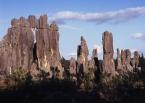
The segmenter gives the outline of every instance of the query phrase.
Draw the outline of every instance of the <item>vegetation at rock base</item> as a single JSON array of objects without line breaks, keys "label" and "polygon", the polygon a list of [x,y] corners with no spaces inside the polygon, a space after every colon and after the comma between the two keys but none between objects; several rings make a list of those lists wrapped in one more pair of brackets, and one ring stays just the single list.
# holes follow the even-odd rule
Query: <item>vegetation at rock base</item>
[{"label": "vegetation at rock base", "polygon": [[138,103],[143,103],[145,102],[144,98],[145,92],[145,77],[143,73],[142,72],[138,72],[130,73],[119,75],[110,79],[106,76],[101,74],[100,81],[94,82],[95,85],[93,89],[89,90],[90,83],[89,81],[89,77],[86,77],[85,90],[82,90],[78,88],[78,87],[73,81],[65,79],[64,80],[54,79],[46,79],[35,82],[31,81],[31,78],[27,78],[29,77],[28,73],[26,73],[22,70],[21,69],[19,70],[14,72],[15,75],[10,76],[8,80],[18,82],[14,85],[8,86],[12,88],[8,88],[0,91],[0,99],[6,103],[12,102],[19,103],[59,103],[61,102],[68,103],[110,103],[114,102],[121,103],[123,102],[128,103],[132,102],[133,103],[140,102]]}]

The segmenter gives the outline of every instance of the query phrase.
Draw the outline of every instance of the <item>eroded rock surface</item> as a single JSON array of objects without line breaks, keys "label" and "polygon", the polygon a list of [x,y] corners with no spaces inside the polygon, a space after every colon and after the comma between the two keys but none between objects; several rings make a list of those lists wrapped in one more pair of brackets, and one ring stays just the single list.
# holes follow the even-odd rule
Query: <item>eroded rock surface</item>
[{"label": "eroded rock surface", "polygon": [[136,68],[137,68],[139,64],[139,55],[138,51],[136,51],[134,52],[134,56],[133,67]]},{"label": "eroded rock surface", "polygon": [[8,30],[7,34],[4,37],[0,44],[1,45],[0,56],[1,57],[0,68],[7,70],[10,72],[12,71],[10,70],[21,68],[28,70],[30,69],[32,61],[33,61],[33,44],[34,38],[32,30],[31,30],[29,22],[24,17],[20,17],[20,19],[13,19],[11,22],[11,26]]},{"label": "eroded rock surface", "polygon": [[118,72],[121,72],[123,69],[121,58],[120,50],[118,48],[117,51],[117,68],[116,68]]},{"label": "eroded rock surface", "polygon": [[[9,75],[13,70],[14,69],[18,69],[20,68],[25,69],[29,71],[36,70],[38,69],[43,71],[49,74],[51,74],[50,66],[51,67],[57,67],[62,73],[62,67],[60,62],[61,56],[60,58],[59,47],[59,35],[57,23],[53,22],[49,25],[47,22],[47,15],[45,15],[39,16],[41,17],[37,19],[35,16],[31,15],[27,19],[23,17],[21,17],[18,19],[12,19],[11,23],[11,27],[9,28],[7,33],[4,37],[2,41],[0,41],[0,67],[2,72],[2,69],[9,72]],[[35,66],[35,70],[34,68]]]},{"label": "eroded rock surface", "polygon": [[115,67],[113,57],[114,52],[113,45],[113,37],[111,32],[106,31],[106,32],[103,33],[102,41],[103,45],[103,73],[108,75],[113,76],[115,75]]},{"label": "eroded rock surface", "polygon": [[132,72],[133,71],[133,67],[131,65],[131,51],[128,49],[126,49],[126,70]]}]

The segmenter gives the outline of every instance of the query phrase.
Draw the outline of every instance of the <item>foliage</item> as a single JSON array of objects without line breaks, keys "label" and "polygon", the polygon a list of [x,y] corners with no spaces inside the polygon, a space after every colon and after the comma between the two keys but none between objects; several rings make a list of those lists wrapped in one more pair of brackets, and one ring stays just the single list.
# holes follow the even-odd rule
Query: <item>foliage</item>
[{"label": "foliage", "polygon": [[117,75],[114,77],[110,78],[106,77],[108,76],[102,75],[101,80],[101,84],[104,85],[109,88],[114,88],[121,87],[121,86],[133,88],[133,84],[139,81],[140,79],[139,74],[134,72],[127,72],[129,73],[119,74],[121,75]]},{"label": "foliage", "polygon": [[94,79],[93,77],[92,79],[92,75],[94,75],[90,72],[88,72],[85,76],[84,83],[85,91],[89,91],[93,89],[95,84]]},{"label": "foliage", "polygon": [[28,72],[25,70],[21,68],[17,68],[19,69],[15,69],[12,73],[9,78],[13,80],[18,84],[25,83],[26,79],[27,81],[28,76]]}]

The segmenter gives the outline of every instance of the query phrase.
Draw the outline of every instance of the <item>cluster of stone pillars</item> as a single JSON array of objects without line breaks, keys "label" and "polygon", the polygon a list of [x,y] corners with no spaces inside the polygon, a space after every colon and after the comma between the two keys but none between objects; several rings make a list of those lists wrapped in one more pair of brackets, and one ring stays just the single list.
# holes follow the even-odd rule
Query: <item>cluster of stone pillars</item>
[{"label": "cluster of stone pillars", "polygon": [[[133,59],[131,59],[131,53],[129,49],[121,50],[121,54],[119,49],[117,49],[117,57],[115,60],[114,57],[113,38],[113,36],[111,32],[107,31],[105,31],[102,35],[103,54],[103,59],[102,63],[100,59],[100,61],[95,61],[98,60],[97,53],[97,48],[93,50],[92,55],[92,57],[89,61],[88,58],[89,52],[86,40],[85,41],[84,37],[81,37],[81,43],[82,44],[78,45],[77,54],[77,60],[74,59],[76,58],[71,58],[70,61],[70,75],[71,73],[73,77],[75,81],[77,79],[82,82],[85,77],[85,75],[91,74],[91,79],[94,80],[96,79],[96,75],[100,75],[98,74],[96,74],[96,72],[109,77],[113,77],[120,74],[129,72],[133,72],[134,70],[138,68],[139,60],[139,54],[137,50],[136,52],[135,50]],[[78,74],[78,78],[77,76]],[[99,66],[100,65],[102,66]]]},{"label": "cluster of stone pillars", "polygon": [[[49,25],[47,21],[47,15],[43,15],[38,18],[38,19],[34,16],[30,15],[27,19],[23,17],[21,17],[18,19],[13,19],[11,22],[11,26],[8,30],[7,34],[4,36],[3,40],[0,41],[0,67],[1,71],[8,71],[10,75],[15,69],[23,68],[22,69],[29,71],[33,78],[33,80],[37,78],[41,71],[45,72],[48,76],[50,78],[56,77],[57,78],[63,79],[63,74],[64,71],[61,63],[60,62],[61,58],[59,50],[59,30],[57,25],[54,21]],[[94,49],[92,53],[92,58],[88,61],[89,51],[86,40],[81,36],[80,40],[81,42],[77,49],[77,60],[74,59],[76,58],[71,58],[70,61],[70,67],[69,65],[70,75],[71,75],[73,80],[75,80],[79,79],[79,81],[83,81],[85,76],[90,75],[89,79],[90,78],[91,80],[95,79],[95,72],[98,71],[102,72],[102,74],[106,74],[106,75],[111,77],[123,72],[131,72],[135,69],[133,68],[138,68],[139,60],[139,55],[137,51],[134,52],[134,57],[132,61],[131,57],[131,53],[129,49],[121,50],[121,54],[119,49],[117,49],[117,57],[116,61],[113,57],[114,55],[113,40],[113,36],[111,32],[106,31],[102,34],[103,56],[103,60],[101,64],[98,60],[97,53],[97,48]]]},{"label": "cluster of stone pillars", "polygon": [[[5,74],[8,74],[15,71],[15,70],[20,69],[20,68],[30,72],[33,78],[34,77],[35,78],[42,71],[49,73],[49,77],[51,77],[55,75],[59,77],[60,78],[62,78],[62,67],[60,62],[61,56],[60,58],[59,45],[59,35],[57,23],[53,22],[49,25],[47,19],[47,15],[43,15],[38,18],[38,19],[34,16],[31,15],[27,18],[21,17],[18,19],[12,19],[11,23],[11,27],[9,28],[7,33],[4,37],[0,42],[0,67],[1,71],[3,71],[8,72]],[[54,70],[59,72],[54,74],[50,69],[51,67],[56,69]]]}]

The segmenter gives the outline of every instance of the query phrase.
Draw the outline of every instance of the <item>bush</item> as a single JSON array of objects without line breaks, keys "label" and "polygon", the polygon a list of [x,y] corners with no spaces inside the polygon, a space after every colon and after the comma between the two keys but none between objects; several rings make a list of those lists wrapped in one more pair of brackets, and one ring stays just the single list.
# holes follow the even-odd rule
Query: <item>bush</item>
[{"label": "bush", "polygon": [[26,79],[27,81],[28,76],[28,72],[25,70],[21,68],[17,68],[19,69],[15,69],[9,77],[11,81],[12,80],[16,82],[16,84],[20,85],[19,84],[25,83]]}]

